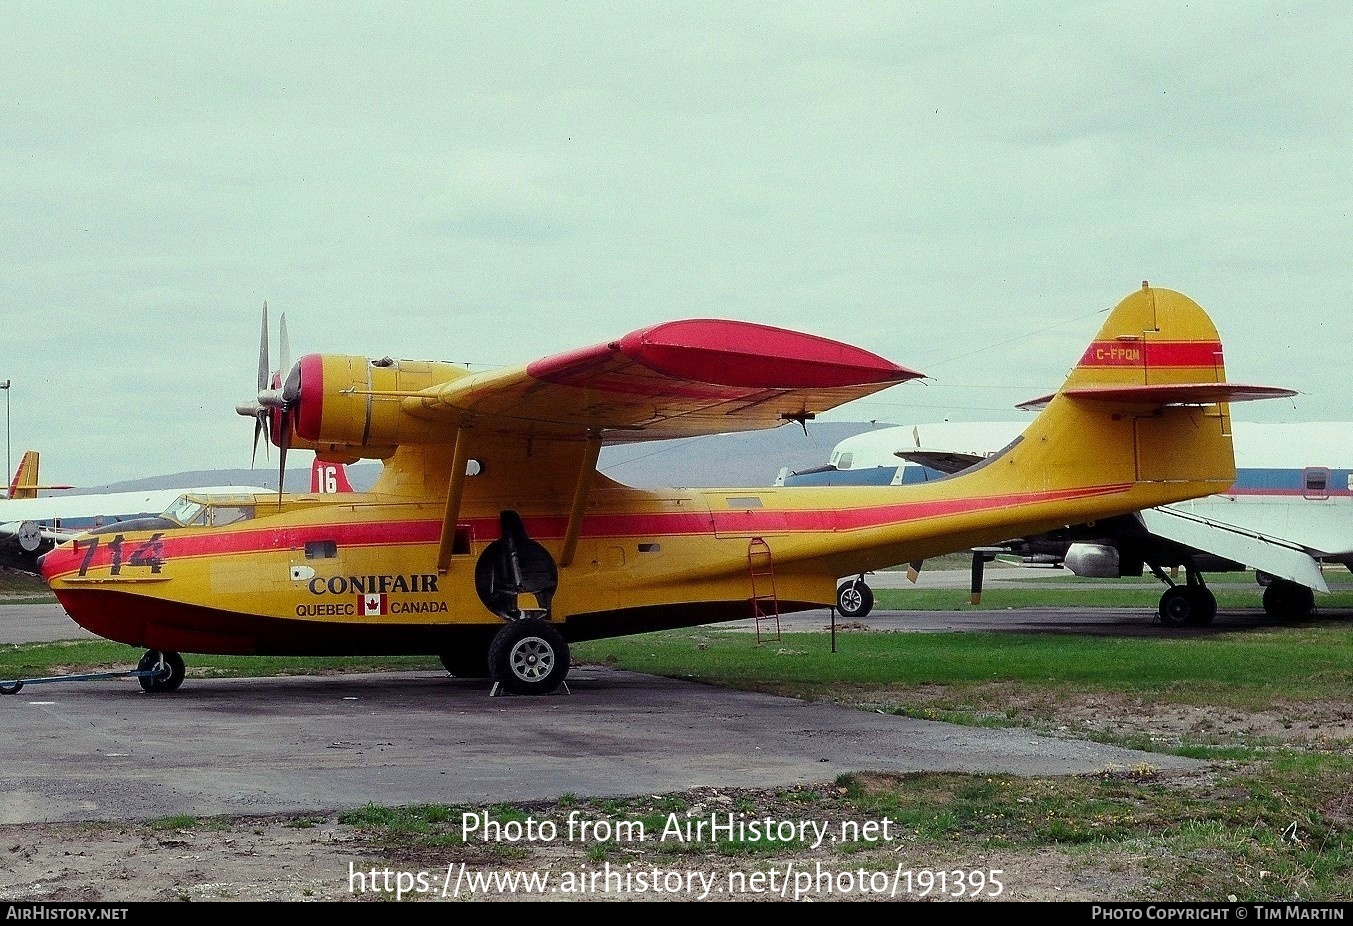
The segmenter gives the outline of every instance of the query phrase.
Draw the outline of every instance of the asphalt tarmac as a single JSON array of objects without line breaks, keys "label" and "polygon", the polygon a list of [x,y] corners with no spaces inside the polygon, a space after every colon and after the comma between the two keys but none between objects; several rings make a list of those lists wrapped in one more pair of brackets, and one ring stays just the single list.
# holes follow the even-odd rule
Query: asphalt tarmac
[{"label": "asphalt tarmac", "polygon": [[540,698],[488,696],[486,685],[431,672],[257,679],[189,680],[173,695],[147,695],[130,679],[33,686],[0,700],[0,740],[9,745],[0,800],[0,824],[58,821],[152,819],[184,814],[200,816],[324,812],[367,805],[553,800],[567,793],[587,797],[657,794],[693,788],[777,788],[821,782],[855,771],[1008,773],[1022,775],[1072,775],[1146,764],[1160,768],[1192,768],[1194,760],[1007,730],[981,729],[860,711],[599,668],[582,667],[570,674],[570,693]]},{"label": "asphalt tarmac", "polygon": [[12,644],[79,639],[100,639],[73,621],[58,604],[0,604],[0,644]]}]

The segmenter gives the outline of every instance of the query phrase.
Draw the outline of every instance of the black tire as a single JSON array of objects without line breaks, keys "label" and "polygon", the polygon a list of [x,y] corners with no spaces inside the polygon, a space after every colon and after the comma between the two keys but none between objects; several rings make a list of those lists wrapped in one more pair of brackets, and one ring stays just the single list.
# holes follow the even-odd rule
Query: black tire
[{"label": "black tire", "polygon": [[459,678],[483,679],[489,677],[488,656],[484,649],[476,647],[470,647],[440,654],[439,659],[448,673]]},{"label": "black tire", "polygon": [[871,612],[874,602],[874,596],[872,590],[864,581],[856,579],[840,584],[837,591],[837,610],[843,617],[854,618],[861,618],[866,616]]},{"label": "black tire", "polygon": [[184,661],[179,653],[171,651],[148,650],[139,661],[137,669],[142,672],[157,670],[154,675],[143,675],[138,677],[141,687],[148,693],[169,693],[177,690],[183,682],[186,669]]},{"label": "black tire", "polygon": [[568,645],[558,631],[546,621],[532,618],[511,622],[498,631],[489,648],[487,661],[490,677],[510,693],[522,695],[544,695],[554,691],[564,682],[569,670],[570,656]]},{"label": "black tire", "polygon": [[1163,593],[1160,600],[1158,611],[1162,624],[1173,627],[1181,627],[1193,622],[1197,605],[1195,597],[1187,586],[1172,586]]},{"label": "black tire", "polygon": [[1194,613],[1190,616],[1189,623],[1196,626],[1208,625],[1214,620],[1217,610],[1217,602],[1214,594],[1207,587],[1191,587],[1189,590],[1194,602]]},{"label": "black tire", "polygon": [[1265,589],[1263,597],[1263,606],[1267,615],[1276,619],[1296,619],[1309,616],[1314,610],[1314,592],[1306,586],[1286,580],[1274,579]]},{"label": "black tire", "polygon": [[1172,627],[1209,625],[1215,618],[1217,607],[1215,595],[1206,586],[1173,586],[1165,591],[1160,600],[1159,613],[1162,623]]}]

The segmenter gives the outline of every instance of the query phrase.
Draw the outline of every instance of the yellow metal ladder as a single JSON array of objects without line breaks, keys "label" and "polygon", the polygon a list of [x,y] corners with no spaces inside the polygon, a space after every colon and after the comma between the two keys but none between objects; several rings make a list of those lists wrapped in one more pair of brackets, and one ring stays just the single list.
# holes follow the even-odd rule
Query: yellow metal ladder
[{"label": "yellow metal ladder", "polygon": [[751,591],[750,600],[758,644],[762,641],[762,622],[773,622],[774,638],[770,636],[769,628],[765,631],[767,639],[779,640],[781,636],[779,613],[772,554],[769,545],[763,538],[755,537],[749,541],[748,557]]}]

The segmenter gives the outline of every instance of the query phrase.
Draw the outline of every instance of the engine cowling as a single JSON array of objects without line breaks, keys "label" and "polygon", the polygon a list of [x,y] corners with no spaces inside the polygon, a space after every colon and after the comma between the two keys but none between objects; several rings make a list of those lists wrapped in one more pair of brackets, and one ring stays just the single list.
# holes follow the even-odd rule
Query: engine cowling
[{"label": "engine cowling", "polygon": [[401,412],[402,397],[469,374],[467,370],[448,363],[428,361],[398,361],[351,355],[310,354],[300,358],[290,372],[282,390],[297,436],[312,445],[361,448],[361,456],[385,456],[400,444],[425,442],[439,437],[433,424]]}]

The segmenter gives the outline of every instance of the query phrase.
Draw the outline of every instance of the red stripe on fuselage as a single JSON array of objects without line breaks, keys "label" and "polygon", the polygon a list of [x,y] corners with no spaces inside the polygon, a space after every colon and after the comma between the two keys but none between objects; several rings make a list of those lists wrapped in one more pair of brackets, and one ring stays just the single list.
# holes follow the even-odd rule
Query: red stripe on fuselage
[{"label": "red stripe on fuselage", "polygon": [[[845,509],[760,509],[644,514],[591,515],[585,519],[581,536],[589,539],[721,534],[839,532],[875,528],[892,524],[1118,493],[1131,488],[1129,483],[1045,492],[1020,493],[996,496],[944,499]],[[165,532],[159,555],[166,560],[218,555],[301,549],[308,541],[333,541],[341,547],[373,547],[438,542],[441,531],[441,520],[419,519],[274,528],[239,529],[216,533],[200,533],[190,528]],[[90,538],[79,541],[80,548],[62,546],[46,555],[42,563],[43,575],[50,581],[80,569]],[[561,516],[525,517],[526,532],[536,540],[557,540],[564,536],[568,520]],[[457,523],[470,528],[475,538],[482,541],[499,537],[498,518],[475,518]],[[101,534],[100,544],[85,570],[110,565],[112,558],[108,534]],[[120,550],[125,564],[137,547],[131,542]]]},{"label": "red stripe on fuselage", "polygon": [[1093,341],[1083,355],[1078,365],[1084,367],[1211,368],[1222,363],[1222,347],[1220,342],[1186,341],[1113,341]]}]

